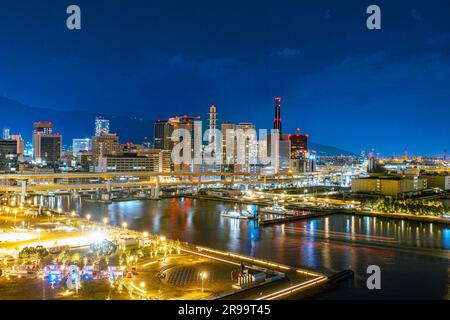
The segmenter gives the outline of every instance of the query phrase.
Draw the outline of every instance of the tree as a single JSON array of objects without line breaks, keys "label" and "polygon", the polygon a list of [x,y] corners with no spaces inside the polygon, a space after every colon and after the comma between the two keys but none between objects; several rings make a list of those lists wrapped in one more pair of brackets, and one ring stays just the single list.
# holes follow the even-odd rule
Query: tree
[{"label": "tree", "polygon": [[61,251],[56,258],[56,261],[65,265],[67,262],[71,260],[71,256],[69,252],[65,251]]},{"label": "tree", "polygon": [[23,260],[27,263],[36,264],[40,263],[41,260],[49,254],[48,250],[44,247],[40,245],[36,247],[26,247],[22,249],[19,253],[19,259]]},{"label": "tree", "polygon": [[90,246],[91,251],[95,253],[96,254],[98,258],[103,257],[108,257],[115,253],[117,250],[117,245],[111,241],[105,239],[101,242],[97,243],[92,243]]}]

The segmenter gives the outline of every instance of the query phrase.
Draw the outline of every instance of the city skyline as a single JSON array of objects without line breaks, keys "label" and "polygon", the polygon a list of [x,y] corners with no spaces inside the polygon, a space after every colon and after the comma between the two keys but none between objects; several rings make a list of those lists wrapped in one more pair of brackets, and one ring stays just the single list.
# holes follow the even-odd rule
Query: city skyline
[{"label": "city skyline", "polygon": [[[131,115],[152,121],[176,114],[206,114],[205,109],[212,102],[221,109],[220,120],[254,122],[258,128],[270,128],[272,123],[272,97],[279,95],[283,97],[284,129],[294,132],[297,127],[313,135],[314,141],[359,153],[362,147],[379,150],[385,156],[402,153],[406,147],[414,154],[442,154],[448,149],[449,133],[443,129],[449,116],[448,91],[450,30],[444,13],[449,4],[437,1],[432,5],[417,1],[395,4],[384,1],[378,3],[383,13],[383,30],[369,31],[365,25],[367,4],[357,1],[338,4],[328,1],[319,3],[261,2],[256,9],[249,4],[208,4],[194,8],[185,3],[146,2],[136,1],[134,7],[113,0],[107,7],[87,1],[79,1],[84,20],[82,29],[71,33],[65,26],[65,5],[42,0],[31,8],[25,1],[15,1],[2,10],[10,16],[0,22],[1,29],[15,31],[3,34],[5,48],[0,55],[0,66],[3,71],[0,81],[1,95],[31,105],[51,108],[62,111],[79,110],[103,114]],[[30,32],[28,26],[38,24],[39,28]]]},{"label": "city skyline", "polygon": [[[105,1],[1,0],[0,110],[0,300],[27,301],[109,301],[107,309],[114,310],[115,301],[144,301],[148,312],[184,318],[251,317],[278,318],[290,308],[303,312],[309,301],[449,300],[450,258],[450,129],[450,32],[448,0],[371,1],[367,0],[267,0],[253,1],[111,0]],[[124,308],[118,308],[130,315],[136,307]]]},{"label": "city skyline", "polygon": [[[135,134],[131,138],[126,126],[121,127],[117,131],[113,124],[113,132],[118,135],[122,143],[128,142],[145,143],[150,140],[154,143],[154,129],[153,127],[155,123],[161,121],[161,118],[153,121],[140,118],[112,115],[84,113],[84,115],[90,115],[92,120],[77,124],[83,133],[73,133],[63,140],[63,151],[71,150],[72,140],[83,139],[87,139],[96,133],[96,128],[98,119],[105,119],[109,127],[110,118],[123,120],[127,118],[132,121],[138,120],[145,129],[136,131],[142,134],[139,136]],[[415,147],[410,148],[406,147],[392,152],[391,154],[380,151],[381,150],[372,146],[363,146],[357,150],[347,150],[338,145],[327,145],[313,139],[311,142],[316,148],[324,148],[325,155],[339,155],[337,154],[328,154],[328,148],[334,152],[342,152],[343,155],[352,155],[357,156],[363,153],[367,155],[372,152],[376,157],[389,158],[403,157],[406,154],[412,157],[416,156],[448,158],[448,153],[445,147],[442,152],[434,152],[418,153]],[[32,139],[32,134],[28,137],[28,129],[19,130],[16,128],[24,128],[23,123],[16,122],[14,126],[3,125],[2,130],[23,136],[26,143],[31,143]],[[208,111],[205,114],[196,116],[203,122],[203,132],[208,128]],[[300,126],[286,133],[287,134],[294,134],[299,132]],[[231,122],[219,118],[216,120],[219,124]],[[55,123],[57,127],[65,127],[63,121]],[[264,128],[255,128],[258,129],[266,129],[270,131],[273,127],[268,126]],[[166,118],[175,118],[184,116],[172,115]],[[239,120],[235,123],[245,123],[250,121],[242,121]],[[62,136],[66,136],[64,130],[60,130]],[[50,117],[37,117],[37,119],[46,119]],[[282,97],[274,97],[276,101]],[[301,129],[302,134],[306,133]],[[28,123],[24,123],[26,128]],[[207,145],[207,140],[203,142]],[[277,111],[275,104],[275,113]]]}]

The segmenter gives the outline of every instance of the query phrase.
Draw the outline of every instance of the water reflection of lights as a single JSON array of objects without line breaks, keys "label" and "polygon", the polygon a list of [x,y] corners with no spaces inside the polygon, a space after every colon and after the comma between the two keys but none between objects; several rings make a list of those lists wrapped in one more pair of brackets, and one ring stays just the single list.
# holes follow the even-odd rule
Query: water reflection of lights
[{"label": "water reflection of lights", "polygon": [[355,232],[356,234],[355,227],[355,218],[353,215],[351,218],[351,239],[354,240],[355,238]]},{"label": "water reflection of lights", "polygon": [[368,217],[365,218],[366,234],[367,236],[370,235],[370,218]]},{"label": "water reflection of lights", "polygon": [[446,228],[442,230],[442,241],[444,245],[445,248],[450,249],[450,228]]}]

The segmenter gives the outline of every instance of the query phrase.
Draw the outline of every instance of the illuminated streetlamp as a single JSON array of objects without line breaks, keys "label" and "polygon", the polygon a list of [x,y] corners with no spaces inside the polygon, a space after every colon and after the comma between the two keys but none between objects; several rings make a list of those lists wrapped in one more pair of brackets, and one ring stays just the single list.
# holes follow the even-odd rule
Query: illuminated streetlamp
[{"label": "illuminated streetlamp", "polygon": [[91,216],[92,215],[88,214],[87,213],[86,218],[88,221],[89,222],[91,218]]},{"label": "illuminated streetlamp", "polygon": [[126,229],[128,225],[127,222],[123,222],[122,225],[123,228]]},{"label": "illuminated streetlamp", "polygon": [[108,218],[104,217],[103,220],[103,224],[105,224],[105,226],[108,222]]}]

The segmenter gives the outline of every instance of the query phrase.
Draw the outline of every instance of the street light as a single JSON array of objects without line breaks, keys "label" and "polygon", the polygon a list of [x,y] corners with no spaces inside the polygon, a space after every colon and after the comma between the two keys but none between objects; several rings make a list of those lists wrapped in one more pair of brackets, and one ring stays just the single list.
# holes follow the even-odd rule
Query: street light
[{"label": "street light", "polygon": [[207,277],[208,276],[207,272],[204,272],[204,271],[200,273],[200,275],[202,283],[202,292],[204,292],[204,281]]},{"label": "street light", "polygon": [[122,225],[123,228],[126,229],[128,225],[127,222],[123,222]]},{"label": "street light", "polygon": [[106,225],[108,222],[108,218],[104,217],[103,219],[103,223]]},{"label": "street light", "polygon": [[91,216],[92,215],[88,214],[87,213],[86,218],[89,222],[91,218]]}]

